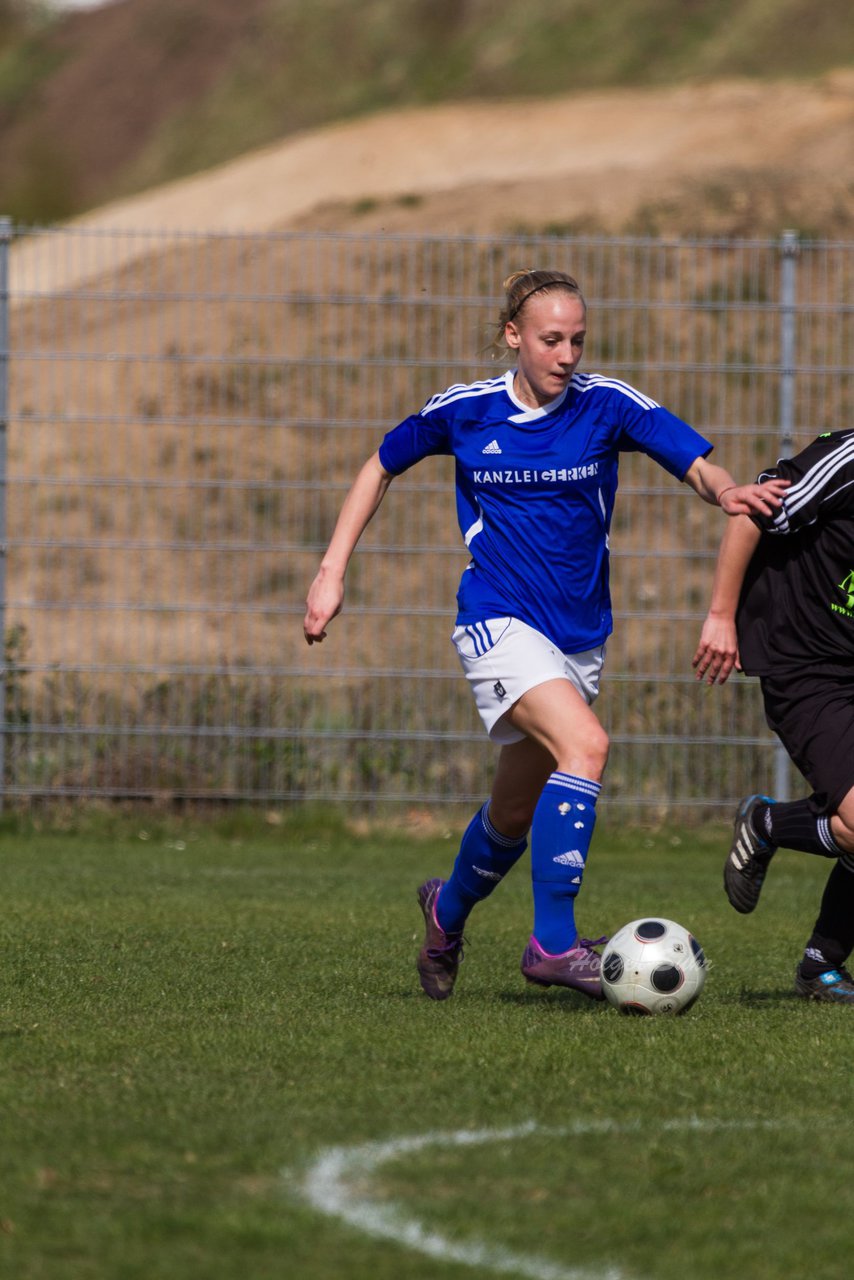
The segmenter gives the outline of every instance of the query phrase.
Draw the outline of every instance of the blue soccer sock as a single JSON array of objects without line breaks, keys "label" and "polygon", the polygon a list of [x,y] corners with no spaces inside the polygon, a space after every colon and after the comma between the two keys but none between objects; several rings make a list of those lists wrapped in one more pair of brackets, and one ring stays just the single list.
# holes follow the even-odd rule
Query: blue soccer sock
[{"label": "blue soccer sock", "polygon": [[531,832],[534,911],[533,935],[543,950],[552,955],[562,954],[575,945],[577,935],[574,914],[574,901],[580,889],[595,822],[595,806],[600,790],[600,784],[589,779],[554,771],[545,785],[535,810]]},{"label": "blue soccer sock", "polygon": [[507,837],[498,832],[489,819],[489,802],[487,801],[473,818],[464,834],[451,876],[441,889],[435,906],[436,920],[445,932],[453,933],[462,931],[468,916],[474,906],[491,894],[501,880],[519,859],[527,846],[527,840]]}]

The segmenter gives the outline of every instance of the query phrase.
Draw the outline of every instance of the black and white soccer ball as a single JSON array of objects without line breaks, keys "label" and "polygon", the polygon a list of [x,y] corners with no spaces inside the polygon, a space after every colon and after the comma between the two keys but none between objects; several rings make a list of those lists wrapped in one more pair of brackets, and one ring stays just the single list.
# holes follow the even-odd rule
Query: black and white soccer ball
[{"label": "black and white soccer ball", "polygon": [[693,1005],[701,993],[706,979],[706,961],[703,949],[687,928],[669,919],[650,917],[627,923],[613,935],[603,951],[601,969],[602,988],[607,1000],[622,1013],[642,1015],[683,1013]]}]

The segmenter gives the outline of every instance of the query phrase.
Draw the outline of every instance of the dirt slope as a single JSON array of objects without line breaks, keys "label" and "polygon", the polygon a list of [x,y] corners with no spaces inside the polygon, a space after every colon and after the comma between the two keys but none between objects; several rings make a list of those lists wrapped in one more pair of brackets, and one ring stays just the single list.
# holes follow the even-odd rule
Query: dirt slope
[{"label": "dirt slope", "polygon": [[[373,117],[309,132],[202,174],[104,207],[72,224],[86,229],[261,232],[292,227],[304,228],[486,233],[554,228],[651,233],[769,235],[793,224],[807,233],[851,239],[854,204],[854,71],[838,71],[817,81],[784,83],[730,82],[658,90],[595,92],[543,101],[448,105]],[[42,291],[72,285],[80,276],[73,263],[58,262],[38,283]],[[22,270],[32,247],[23,242],[14,252]],[[145,247],[128,242],[121,251],[123,261]]]}]

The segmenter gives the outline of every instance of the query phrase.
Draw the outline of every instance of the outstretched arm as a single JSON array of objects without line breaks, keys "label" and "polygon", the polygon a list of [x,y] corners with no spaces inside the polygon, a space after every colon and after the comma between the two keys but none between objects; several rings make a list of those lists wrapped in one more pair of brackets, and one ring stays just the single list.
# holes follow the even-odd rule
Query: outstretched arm
[{"label": "outstretched arm", "polygon": [[380,462],[379,454],[375,452],[362,467],[343,504],[330,542],[319,569],[308,592],[304,622],[304,634],[308,645],[321,642],[326,636],[326,626],[339,613],[343,603],[345,574],[351,556],[361,536],[380,504],[393,478]]},{"label": "outstretched arm", "polygon": [[767,516],[775,514],[790,483],[780,479],[774,479],[760,483],[738,485],[728,471],[702,457],[697,457],[686,472],[684,479],[702,499],[713,505],[719,505],[728,516],[758,514]]},{"label": "outstretched arm", "polygon": [[735,621],[736,610],[745,574],[761,536],[760,530],[749,517],[738,516],[727,522],[720,546],[713,583],[711,603],[692,662],[699,680],[705,677],[708,684],[724,683],[734,668],[740,671]]}]

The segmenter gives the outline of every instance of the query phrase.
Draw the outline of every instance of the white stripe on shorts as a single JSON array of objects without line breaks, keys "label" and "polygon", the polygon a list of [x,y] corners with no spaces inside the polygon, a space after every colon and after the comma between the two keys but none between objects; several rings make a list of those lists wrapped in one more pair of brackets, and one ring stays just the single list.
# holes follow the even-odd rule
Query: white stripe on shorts
[{"label": "white stripe on shorts", "polygon": [[500,745],[520,741],[526,736],[509,723],[505,715],[523,695],[540,684],[552,680],[567,679],[589,705],[598,695],[600,675],[605,653],[604,644],[582,653],[564,654],[542,633],[518,619],[506,616],[479,620],[458,625],[452,637],[463,671],[472,690],[481,719],[492,740]]}]

